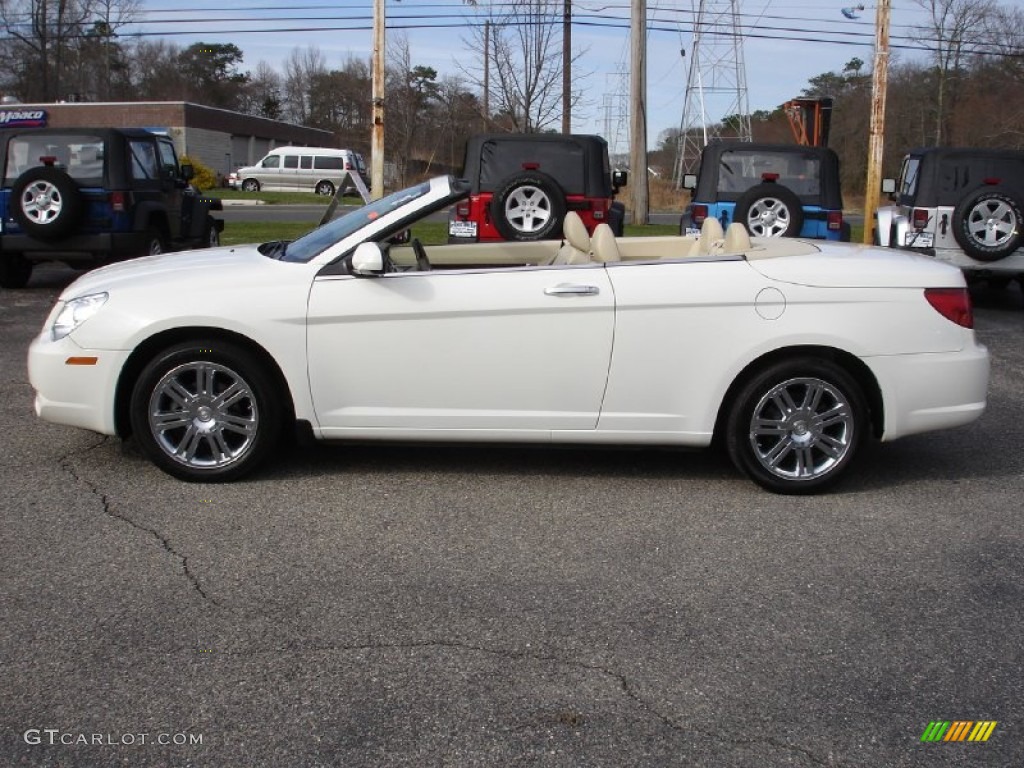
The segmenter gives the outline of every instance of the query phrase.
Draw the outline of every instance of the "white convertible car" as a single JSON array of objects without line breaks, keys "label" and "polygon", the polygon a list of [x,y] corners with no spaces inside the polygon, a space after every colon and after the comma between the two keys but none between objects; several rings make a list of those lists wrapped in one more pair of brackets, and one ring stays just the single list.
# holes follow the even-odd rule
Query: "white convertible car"
[{"label": "white convertible car", "polygon": [[989,367],[987,351],[975,341],[970,300],[959,270],[904,252],[817,241],[748,238],[742,227],[722,228],[712,219],[697,240],[678,237],[616,238],[601,224],[591,237],[572,212],[565,218],[565,241],[430,246],[408,239],[409,228],[426,215],[453,205],[469,191],[463,182],[444,176],[388,196],[291,241],[147,257],[89,272],[65,289],[29,352],[29,371],[41,419],[134,439],[159,467],[185,481],[225,481],[246,474],[281,447],[292,426],[321,439],[706,446],[718,436],[739,469],[771,491],[797,493],[822,490],[846,472],[863,440],[884,440],[969,423],[984,410]]}]

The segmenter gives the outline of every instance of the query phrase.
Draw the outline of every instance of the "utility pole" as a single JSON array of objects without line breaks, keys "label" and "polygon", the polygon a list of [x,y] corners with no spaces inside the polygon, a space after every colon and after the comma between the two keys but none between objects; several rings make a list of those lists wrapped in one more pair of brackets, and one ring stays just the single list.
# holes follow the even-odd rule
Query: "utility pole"
[{"label": "utility pole", "polygon": [[384,98],[385,66],[385,0],[374,0],[373,13],[372,99],[371,173],[371,199],[378,199],[383,196],[384,180]]},{"label": "utility pole", "polygon": [[571,134],[571,109],[572,105],[571,90],[571,23],[572,10],[571,0],[564,0],[563,27],[562,68],[562,134]]},{"label": "utility pole", "polygon": [[883,158],[886,96],[889,53],[889,27],[891,0],[879,0],[876,13],[876,29],[869,139],[869,149],[867,167],[867,185],[865,194],[863,243],[871,245],[876,210],[879,204]]},{"label": "utility pole", "polygon": [[484,132],[488,132],[490,125],[490,40],[491,24],[490,20],[486,20],[484,31],[484,60],[483,64],[484,68],[483,81],[483,128]]},{"label": "utility pole", "polygon": [[631,105],[630,109],[631,141],[630,162],[632,179],[628,182],[632,192],[633,211],[632,224],[649,224],[649,213],[647,155],[646,84],[646,0],[631,0],[631,68],[630,91]]}]

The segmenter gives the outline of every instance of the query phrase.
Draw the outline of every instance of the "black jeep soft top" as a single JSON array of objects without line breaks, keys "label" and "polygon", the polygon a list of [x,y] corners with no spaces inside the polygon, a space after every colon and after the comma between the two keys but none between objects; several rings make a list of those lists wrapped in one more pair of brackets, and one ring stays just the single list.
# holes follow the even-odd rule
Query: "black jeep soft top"
[{"label": "black jeep soft top", "polygon": [[803,182],[796,173],[788,176],[783,172],[777,180],[779,184],[790,187],[804,205],[819,206],[824,209],[843,209],[841,192],[838,155],[830,148],[797,145],[725,141],[712,141],[703,149],[696,187],[693,191],[693,201],[722,202],[735,202],[750,188],[762,182],[761,172],[755,167],[734,166],[729,161],[730,157],[782,154],[811,159],[820,171],[820,178]]},{"label": "black jeep soft top", "polygon": [[1024,194],[1024,150],[988,149],[957,147],[927,147],[912,149],[907,154],[907,158],[917,158],[916,179],[906,179],[905,188],[896,191],[898,204],[914,207],[956,206],[968,191],[994,183]]},{"label": "black jeep soft top", "polygon": [[525,164],[556,179],[566,195],[580,195],[590,198],[610,197],[614,194],[608,162],[607,142],[601,136],[576,134],[571,135],[551,134],[485,134],[472,136],[467,143],[464,167],[462,176],[470,181],[472,194],[497,191],[501,184],[511,176],[522,172]]}]

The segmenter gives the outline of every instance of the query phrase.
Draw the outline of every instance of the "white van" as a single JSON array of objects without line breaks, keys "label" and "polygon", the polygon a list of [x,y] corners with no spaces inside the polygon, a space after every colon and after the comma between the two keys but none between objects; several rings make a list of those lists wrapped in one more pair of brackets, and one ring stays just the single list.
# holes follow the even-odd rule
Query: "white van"
[{"label": "white van", "polygon": [[305,191],[332,196],[345,179],[346,187],[343,192],[354,191],[355,187],[349,182],[345,172],[350,171],[359,175],[368,183],[365,163],[361,155],[349,149],[339,149],[289,146],[273,149],[255,166],[241,168],[229,176],[228,185],[233,188],[248,191]]}]

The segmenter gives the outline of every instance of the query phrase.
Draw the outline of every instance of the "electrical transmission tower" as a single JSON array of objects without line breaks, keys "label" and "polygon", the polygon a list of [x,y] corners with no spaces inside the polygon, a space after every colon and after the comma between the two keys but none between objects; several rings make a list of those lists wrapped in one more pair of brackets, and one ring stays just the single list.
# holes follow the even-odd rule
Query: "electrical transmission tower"
[{"label": "electrical transmission tower", "polygon": [[603,114],[603,135],[609,146],[609,154],[613,157],[620,154],[628,154],[629,139],[628,128],[629,106],[628,73],[623,70],[606,75],[606,91],[603,96],[602,110]]},{"label": "electrical transmission tower", "polygon": [[673,175],[676,182],[681,183],[684,174],[696,172],[702,149],[710,140],[726,137],[740,141],[752,141],[739,0],[691,0],[693,24],[692,44],[676,160]]}]

